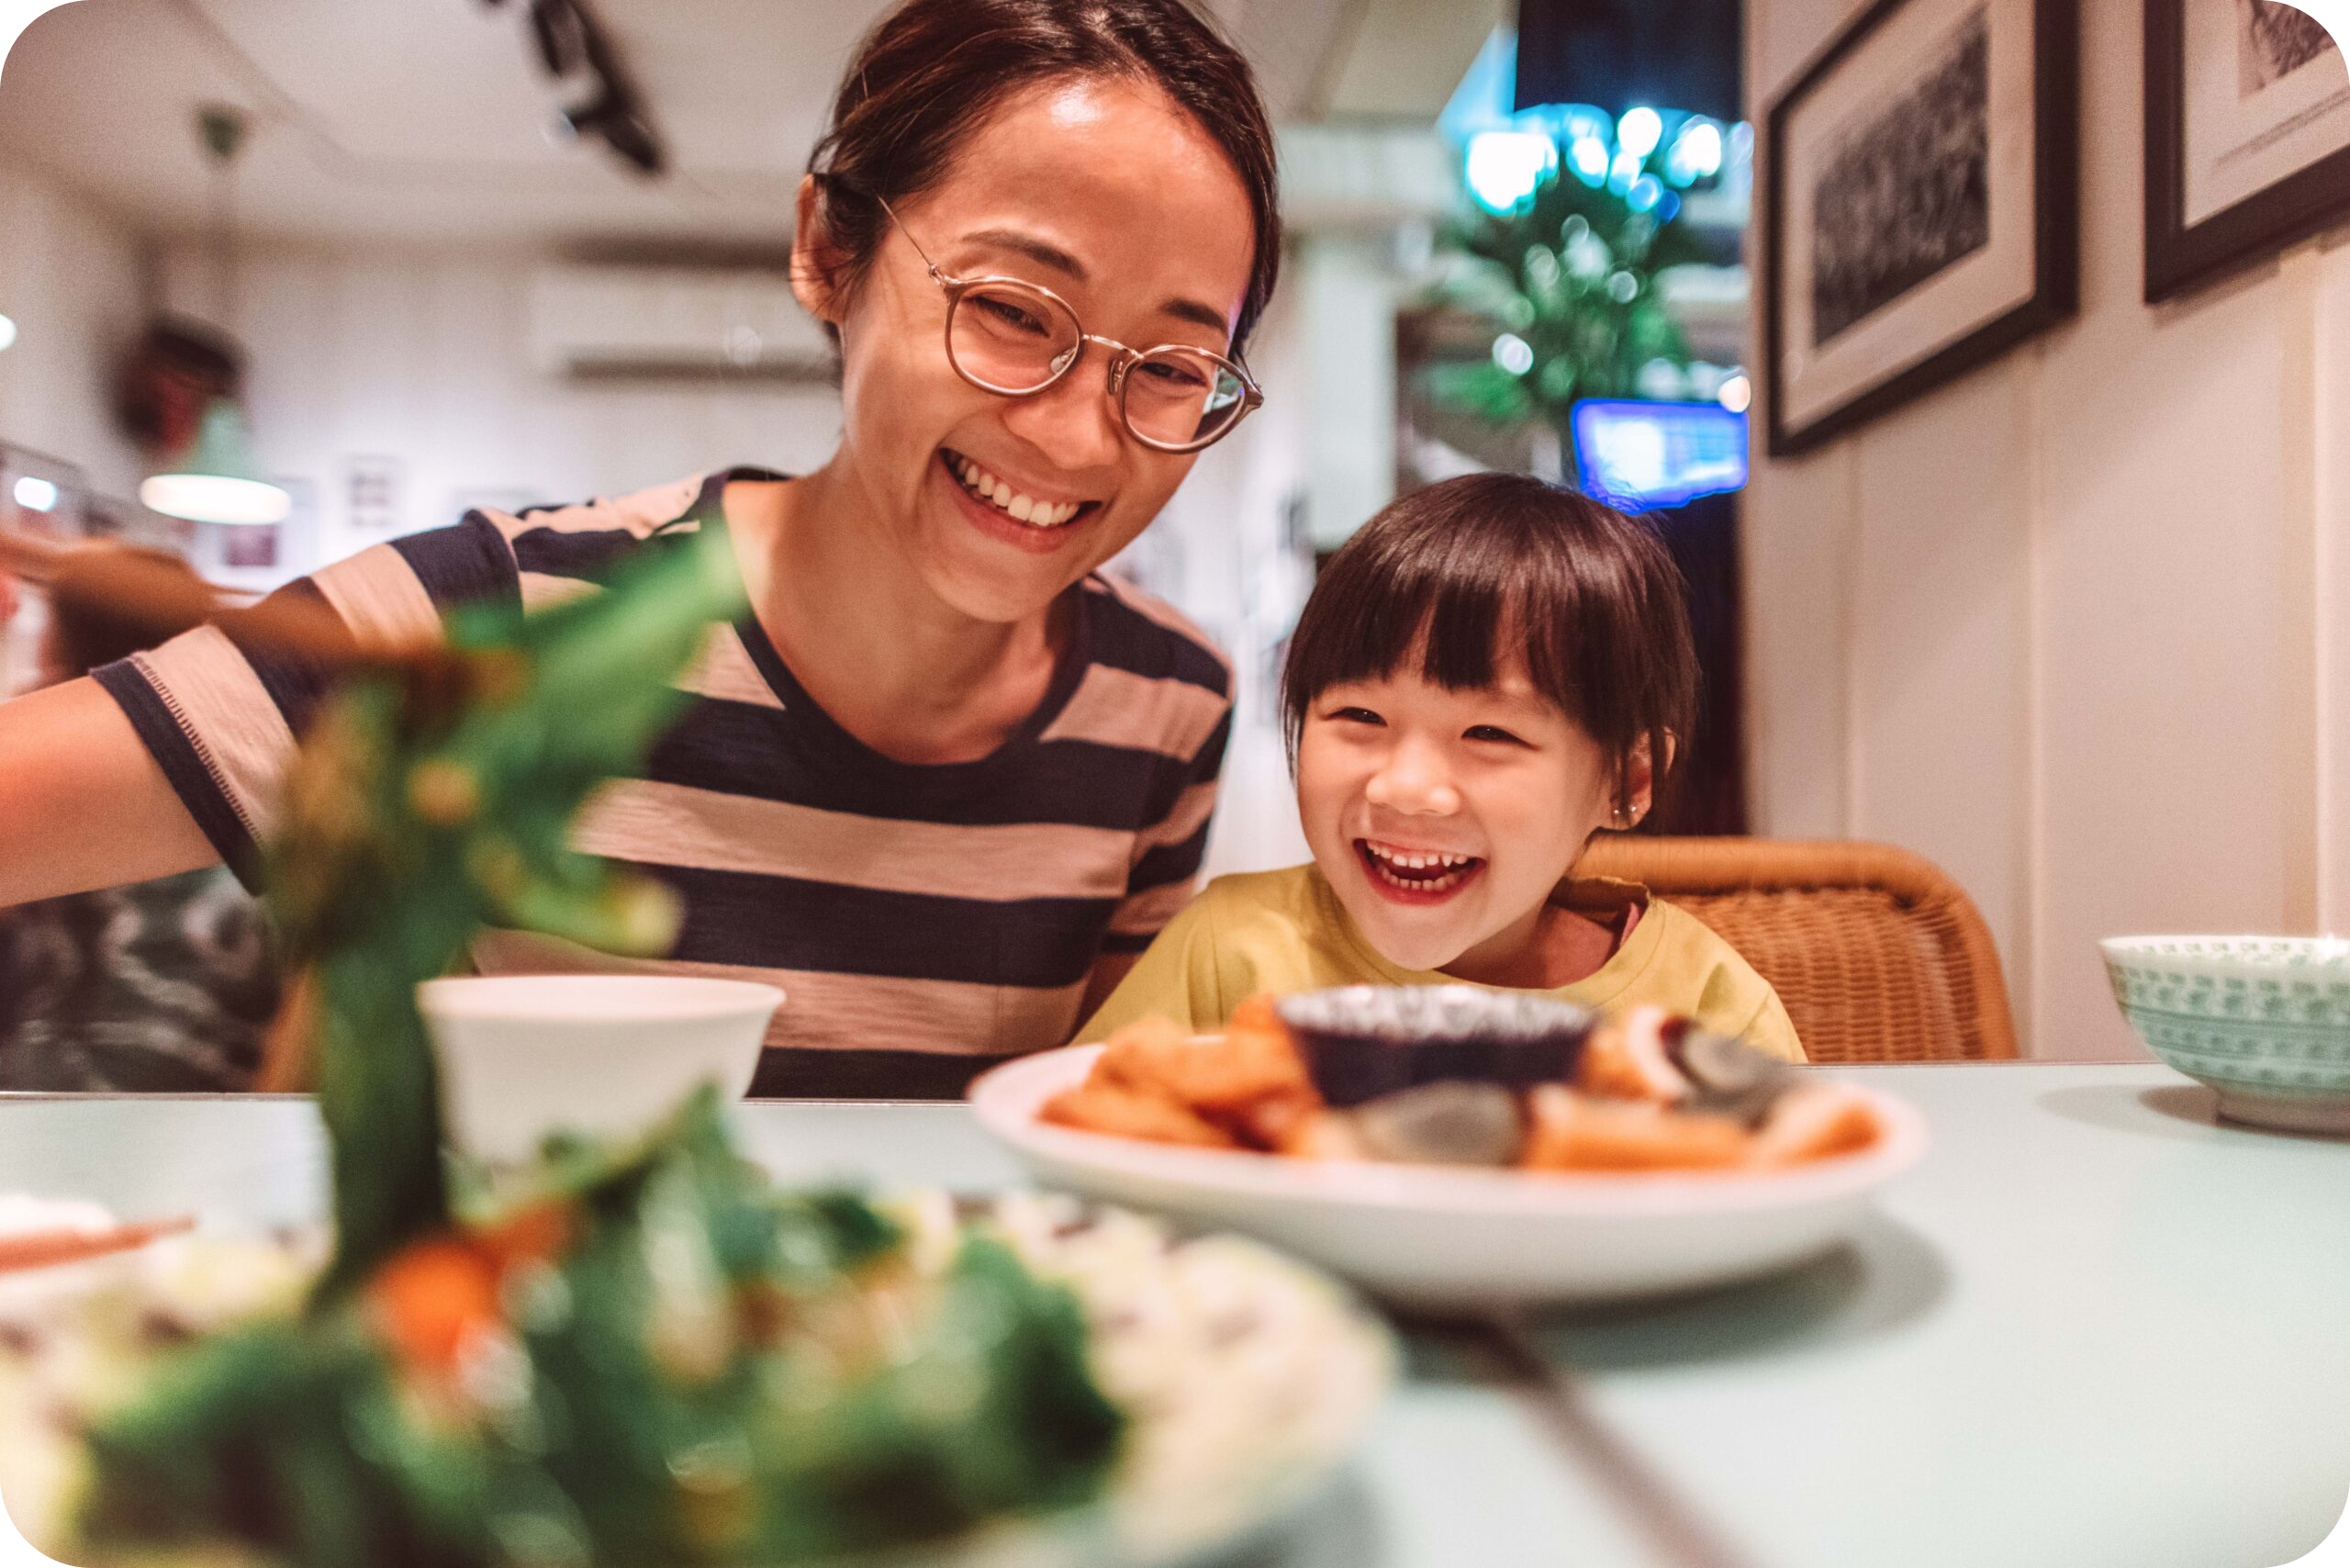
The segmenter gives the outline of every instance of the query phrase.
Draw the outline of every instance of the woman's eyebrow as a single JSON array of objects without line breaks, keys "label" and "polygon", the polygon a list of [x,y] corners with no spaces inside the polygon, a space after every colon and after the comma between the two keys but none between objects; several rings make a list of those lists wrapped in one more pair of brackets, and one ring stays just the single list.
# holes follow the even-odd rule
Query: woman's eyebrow
[{"label": "woman's eyebrow", "polygon": [[[1014,230],[997,228],[974,231],[964,236],[966,242],[1000,247],[1019,253],[1079,283],[1089,281],[1090,274],[1082,263],[1066,251],[1037,237]],[[1159,313],[1197,324],[1222,334],[1231,330],[1226,316],[1203,301],[1175,297],[1160,304]]]}]

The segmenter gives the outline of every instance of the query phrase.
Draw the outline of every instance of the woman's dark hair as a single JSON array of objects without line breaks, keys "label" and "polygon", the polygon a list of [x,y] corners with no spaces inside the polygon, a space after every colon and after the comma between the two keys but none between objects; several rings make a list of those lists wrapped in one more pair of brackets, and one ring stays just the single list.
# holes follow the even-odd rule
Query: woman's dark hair
[{"label": "woman's dark hair", "polygon": [[811,155],[810,173],[818,176],[828,241],[840,258],[827,281],[835,290],[853,290],[878,249],[887,221],[879,201],[899,202],[930,188],[946,174],[968,135],[1007,96],[1027,86],[1070,77],[1118,77],[1155,86],[1192,117],[1223,149],[1247,191],[1255,224],[1254,262],[1232,346],[1243,347],[1275,286],[1281,248],[1273,135],[1251,71],[1241,55],[1182,0],[907,0],[869,32],[844,77],[826,132]]},{"label": "woman's dark hair", "polygon": [[1416,649],[1422,677],[1449,689],[1476,689],[1494,682],[1505,638],[1539,691],[1596,742],[1617,776],[1617,804],[1629,798],[1633,752],[1646,739],[1659,786],[1694,724],[1698,677],[1683,584],[1668,552],[1648,527],[1589,498],[1519,475],[1478,475],[1433,484],[1395,501],[1369,521],[1326,566],[1291,637],[1281,684],[1284,733],[1293,759],[1309,705],[1333,685],[1392,676]]}]

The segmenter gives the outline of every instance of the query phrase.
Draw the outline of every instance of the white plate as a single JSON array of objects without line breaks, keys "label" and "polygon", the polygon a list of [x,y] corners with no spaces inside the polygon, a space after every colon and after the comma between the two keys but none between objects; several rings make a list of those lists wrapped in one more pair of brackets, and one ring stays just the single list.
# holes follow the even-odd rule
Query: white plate
[{"label": "white plate", "polygon": [[[1091,1360],[1101,1386],[1132,1418],[1123,1456],[1099,1501],[1056,1517],[1009,1518],[957,1537],[830,1565],[834,1568],[1193,1568],[1263,1540],[1329,1486],[1359,1444],[1394,1378],[1393,1337],[1349,1291],[1259,1244],[1231,1235],[1173,1237],[1160,1221],[1050,1193],[1017,1192],[962,1202],[937,1192],[889,1200],[912,1227],[916,1267],[940,1269],[952,1255],[959,1218],[984,1224],[1004,1238],[1038,1275],[1063,1281],[1081,1302],[1092,1329]],[[161,1323],[204,1333],[266,1310],[290,1311],[320,1260],[318,1235],[266,1239],[196,1235],[127,1254],[0,1279],[0,1494],[6,1514],[35,1545],[57,1546],[81,1462],[67,1424],[54,1417],[131,1387]],[[226,1549],[185,1559],[213,1564],[243,1561]],[[0,1522],[0,1561],[13,1542]]]},{"label": "white plate", "polygon": [[1454,1312],[1512,1305],[1626,1298],[1715,1286],[1774,1271],[1825,1253],[1848,1236],[1877,1189],[1921,1158],[1928,1140],[1923,1116],[1903,1101],[1857,1087],[1876,1113],[1883,1134],[1871,1148],[1780,1171],[1601,1175],[1537,1173],[1295,1160],[1254,1153],[1183,1148],[1051,1126],[1036,1119],[1046,1100],[1082,1081],[1102,1047],[1090,1045],[1044,1052],[995,1068],[971,1087],[976,1118],[1044,1182],[1083,1194],[1249,1233],[1321,1264],[1390,1302],[1414,1310]]}]

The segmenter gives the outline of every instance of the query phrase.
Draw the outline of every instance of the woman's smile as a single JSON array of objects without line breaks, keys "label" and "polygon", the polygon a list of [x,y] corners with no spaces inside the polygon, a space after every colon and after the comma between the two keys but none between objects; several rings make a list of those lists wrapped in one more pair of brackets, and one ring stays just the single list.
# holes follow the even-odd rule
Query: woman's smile
[{"label": "woman's smile", "polygon": [[1026,494],[960,454],[942,446],[934,469],[952,506],[980,532],[1019,549],[1040,554],[1055,553],[1091,530],[1088,526],[1106,510],[1099,501],[1057,501]]}]

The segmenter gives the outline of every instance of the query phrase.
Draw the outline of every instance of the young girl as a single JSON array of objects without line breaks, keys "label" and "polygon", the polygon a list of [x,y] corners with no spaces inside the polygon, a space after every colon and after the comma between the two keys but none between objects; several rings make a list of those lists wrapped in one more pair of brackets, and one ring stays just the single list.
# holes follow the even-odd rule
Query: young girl
[{"label": "young girl", "polygon": [[1628,883],[1570,876],[1595,832],[1632,827],[1646,812],[1694,713],[1695,656],[1675,570],[1657,540],[1605,505],[1523,476],[1478,475],[1420,489],[1377,514],[1328,564],[1292,636],[1281,695],[1311,866],[1219,879],[1167,927],[1078,1039],[1092,1042],[1137,1019],[1162,1014],[1194,1031],[1219,1028],[1245,997],[1359,983],[1478,985],[1539,991],[1595,1008],[1655,1003],[1786,1059],[1803,1059],[1790,1019],[1770,985],[1696,918]]}]

